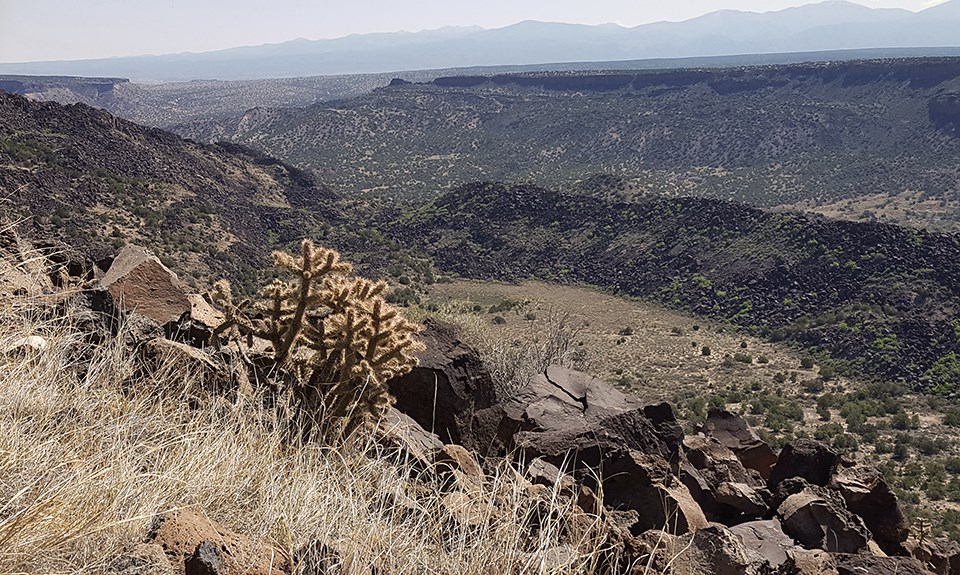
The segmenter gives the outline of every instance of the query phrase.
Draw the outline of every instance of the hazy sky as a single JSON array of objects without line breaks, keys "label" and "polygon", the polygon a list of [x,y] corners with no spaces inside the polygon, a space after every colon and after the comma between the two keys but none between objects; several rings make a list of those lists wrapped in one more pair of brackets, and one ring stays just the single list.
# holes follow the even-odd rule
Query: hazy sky
[{"label": "hazy sky", "polygon": [[[595,24],[613,22],[628,26],[662,20],[683,20],[720,9],[770,11],[812,2],[799,0],[385,0],[0,0],[0,62],[78,59],[212,50],[237,46],[279,42],[300,37],[311,39],[330,38],[356,33],[421,30],[449,26],[479,25],[490,29],[528,19]],[[875,7],[902,8],[916,11],[940,2],[936,0],[857,0],[862,4]]]}]

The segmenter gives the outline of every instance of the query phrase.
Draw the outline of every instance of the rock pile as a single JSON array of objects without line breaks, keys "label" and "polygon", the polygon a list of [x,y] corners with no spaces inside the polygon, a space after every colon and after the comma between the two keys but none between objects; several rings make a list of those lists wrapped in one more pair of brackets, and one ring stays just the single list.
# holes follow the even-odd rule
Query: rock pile
[{"label": "rock pile", "polygon": [[[430,320],[421,336],[427,345],[418,368],[389,384],[397,404],[378,428],[384,450],[412,464],[420,489],[440,490],[448,516],[462,527],[487,521],[498,513],[497,504],[476,495],[507,468],[524,488],[532,508],[552,497],[566,500],[571,511],[564,522],[571,533],[598,528],[605,542],[599,564],[603,573],[748,574],[804,575],[818,573],[960,573],[960,550],[909,539],[909,527],[894,495],[876,468],[847,462],[825,444],[801,439],[784,447],[777,456],[736,414],[714,408],[694,435],[685,435],[669,404],[647,405],[588,375],[553,365],[507,398],[499,398],[479,356],[450,325]],[[203,345],[218,321],[217,312],[202,297],[185,293],[173,273],[147,252],[130,248],[119,255],[101,277],[92,300],[137,327],[130,336],[146,358],[171,353],[223,387],[239,392],[250,383],[237,358]],[[195,510],[182,510],[159,517],[147,538],[116,563],[117,573],[290,573],[293,565],[315,564],[315,573],[336,572],[323,567],[338,564],[338,553],[324,541],[290,556],[224,528]],[[415,502],[396,499],[397,517],[421,512]],[[560,546],[550,553],[560,563],[568,550]]]}]

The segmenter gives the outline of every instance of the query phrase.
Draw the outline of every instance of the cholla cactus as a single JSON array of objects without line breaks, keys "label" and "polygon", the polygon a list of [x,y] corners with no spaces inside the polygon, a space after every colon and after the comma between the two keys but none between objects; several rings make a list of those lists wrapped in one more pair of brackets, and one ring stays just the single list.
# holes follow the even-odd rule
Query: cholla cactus
[{"label": "cholla cactus", "polygon": [[290,281],[275,280],[262,291],[263,300],[253,304],[248,301],[235,304],[228,281],[222,280],[215,285],[213,300],[223,308],[227,320],[212,334],[213,343],[218,346],[223,337],[252,346],[254,336],[272,343],[274,364],[290,383],[301,414],[308,424],[320,423],[325,431],[344,432],[381,417],[394,403],[386,387],[389,380],[407,372],[417,364],[415,353],[424,347],[413,337],[420,329],[381,297],[387,284],[351,276],[352,266],[341,261],[337,252],[304,240],[299,258],[280,252],[273,253],[276,267],[293,275]]}]

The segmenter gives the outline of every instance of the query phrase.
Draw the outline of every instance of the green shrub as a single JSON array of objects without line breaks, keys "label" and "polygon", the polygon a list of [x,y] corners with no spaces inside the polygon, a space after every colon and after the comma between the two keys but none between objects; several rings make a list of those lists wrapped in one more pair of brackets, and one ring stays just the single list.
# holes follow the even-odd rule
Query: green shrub
[{"label": "green shrub", "polygon": [[850,451],[858,449],[859,444],[855,436],[848,433],[842,433],[833,438],[832,445],[835,448],[841,450],[848,450]]},{"label": "green shrub", "polygon": [[910,418],[905,412],[901,412],[894,415],[891,419],[891,427],[896,430],[906,430],[910,429]]},{"label": "green shrub", "polygon": [[811,369],[814,367],[815,363],[813,359],[809,357],[805,357],[801,359],[800,366],[803,369]]},{"label": "green shrub", "polygon": [[892,456],[895,460],[902,461],[909,457],[909,451],[907,445],[902,443],[896,443],[893,449]]},{"label": "green shrub", "polygon": [[753,364],[753,357],[748,354],[738,353],[734,355],[734,361],[741,363],[748,364]]},{"label": "green shrub", "polygon": [[819,426],[814,433],[814,438],[821,441],[827,441],[844,432],[843,426],[838,423],[830,423],[828,424]]},{"label": "green shrub", "polygon": [[945,414],[943,420],[943,424],[948,426],[955,427],[960,427],[960,408],[955,407],[948,410]]},{"label": "green shrub", "polygon": [[808,379],[803,382],[803,386],[806,392],[811,393],[819,393],[823,391],[825,387],[823,380],[817,379]]}]

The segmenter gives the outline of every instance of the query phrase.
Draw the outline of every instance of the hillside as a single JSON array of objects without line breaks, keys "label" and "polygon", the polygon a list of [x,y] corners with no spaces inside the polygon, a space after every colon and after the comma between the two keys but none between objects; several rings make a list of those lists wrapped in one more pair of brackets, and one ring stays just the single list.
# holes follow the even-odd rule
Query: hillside
[{"label": "hillside", "polygon": [[960,42],[960,3],[950,0],[917,13],[900,9],[875,9],[859,4],[837,0],[761,13],[725,10],[680,22],[655,22],[628,28],[617,24],[583,25],[555,22],[525,21],[499,28],[456,27],[410,32],[354,34],[337,38],[314,40],[300,39],[258,46],[245,46],[212,52],[54,62],[0,63],[0,73],[56,75],[119,76],[156,81],[186,81],[198,79],[235,80],[337,74],[348,74],[463,67],[650,59],[875,49],[898,50],[915,47],[925,56],[954,54]]},{"label": "hillside", "polygon": [[373,192],[394,197],[428,196],[448,186],[479,180],[529,181],[553,187],[581,179],[596,189],[595,173],[614,177],[599,188],[641,193],[728,199],[764,206],[791,204],[805,200],[820,204],[859,196],[917,191],[948,203],[955,213],[960,145],[956,130],[960,116],[960,58],[797,65],[716,70],[556,73],[440,78],[426,85],[398,83],[364,96],[297,109],[255,108],[238,117],[221,121],[188,123],[174,128],[177,133],[204,141],[226,140],[250,145],[299,166],[318,170],[324,181],[349,194]]},{"label": "hillside", "polygon": [[557,193],[537,187],[475,184],[458,188],[399,221],[389,231],[401,242],[420,247],[434,258],[438,267],[467,277],[510,280],[535,278],[587,283],[627,295],[651,298],[698,314],[726,319],[775,340],[789,340],[818,352],[841,368],[886,379],[900,379],[917,388],[953,393],[960,382],[960,330],[954,320],[960,306],[960,237],[916,231],[884,224],[860,224],[792,213],[772,213],[722,201],[686,198],[641,200],[628,202]]},{"label": "hillside", "polygon": [[113,254],[124,242],[139,243],[159,250],[198,279],[224,274],[245,280],[268,261],[270,247],[308,234],[320,236],[341,218],[334,194],[306,173],[255,152],[231,145],[205,146],[160,130],[143,127],[81,104],[69,106],[35,102],[0,92],[0,188],[5,212],[28,220],[20,229],[68,250],[77,250],[102,258]]},{"label": "hillside", "polygon": [[[0,75],[0,90],[21,95],[36,101],[51,101],[63,104],[82,103],[108,111],[112,114],[143,125],[158,127],[199,119],[217,118],[241,113],[256,106],[281,107],[303,107],[322,101],[357,96],[388,83],[396,75],[388,74],[358,74],[349,75],[231,81],[212,80],[166,83],[136,83],[124,78],[88,78],[45,76]],[[412,81],[428,81],[452,71],[402,73],[403,77]]]}]

